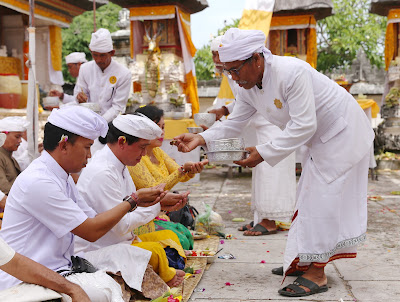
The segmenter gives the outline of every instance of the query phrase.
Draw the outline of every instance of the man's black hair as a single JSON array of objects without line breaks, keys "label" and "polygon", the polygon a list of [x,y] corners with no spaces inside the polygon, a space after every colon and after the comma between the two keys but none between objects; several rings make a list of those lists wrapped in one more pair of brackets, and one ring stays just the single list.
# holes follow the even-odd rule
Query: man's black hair
[{"label": "man's black hair", "polygon": [[104,144],[108,143],[113,144],[117,142],[119,137],[123,135],[126,139],[126,142],[130,145],[140,140],[140,138],[130,135],[121,131],[115,127],[111,120],[108,124],[109,128],[107,134],[105,138],[101,137],[99,137],[99,141],[103,144]]},{"label": "man's black hair", "polygon": [[158,123],[163,116],[164,114],[163,110],[153,105],[147,105],[136,109],[135,113],[140,113],[146,116],[151,120],[156,123]]},{"label": "man's black hair", "polygon": [[44,137],[43,146],[45,150],[49,152],[54,151],[57,147],[61,139],[62,135],[64,135],[68,136],[68,138],[67,142],[71,143],[73,145],[78,137],[78,135],[70,132],[52,124],[48,122],[45,124],[44,131]]}]

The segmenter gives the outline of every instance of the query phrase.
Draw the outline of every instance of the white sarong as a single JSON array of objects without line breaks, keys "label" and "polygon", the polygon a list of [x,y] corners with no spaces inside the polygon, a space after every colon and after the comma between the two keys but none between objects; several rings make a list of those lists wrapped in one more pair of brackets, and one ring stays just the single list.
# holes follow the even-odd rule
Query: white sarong
[{"label": "white sarong", "polygon": [[[296,189],[295,160],[295,154],[293,153],[273,167],[264,161],[252,169],[252,209],[254,212],[254,224],[260,223],[262,219],[277,220],[287,222],[292,218],[295,203]],[[270,141],[274,136],[278,135],[281,131],[278,127],[267,121],[260,113],[254,115],[249,123],[248,128],[255,129],[257,144],[262,144]]]},{"label": "white sarong", "polygon": [[[298,266],[307,266],[311,263],[324,263],[341,258],[355,258],[357,245],[365,240],[367,227],[367,198],[368,170],[370,155],[368,151],[362,159],[344,174],[329,184],[325,182],[309,154],[305,160],[298,188],[295,216],[289,231],[284,260],[284,270]],[[335,165],[334,160],[331,165]]]}]

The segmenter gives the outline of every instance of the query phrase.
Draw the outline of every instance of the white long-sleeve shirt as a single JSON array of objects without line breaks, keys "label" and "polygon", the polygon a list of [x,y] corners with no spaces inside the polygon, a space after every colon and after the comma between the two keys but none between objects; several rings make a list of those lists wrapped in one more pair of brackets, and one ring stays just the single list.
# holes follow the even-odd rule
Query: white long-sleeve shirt
[{"label": "white long-sleeve shirt", "polygon": [[[90,206],[98,213],[104,212],[116,206],[122,202],[124,197],[132,194],[136,189],[132,179],[126,167],[114,154],[107,145],[95,154],[87,166],[83,169],[78,181],[77,187],[80,193]],[[89,251],[114,244],[125,242],[130,243],[136,236],[131,232],[136,228],[149,222],[155,218],[159,213],[161,209],[160,202],[150,207],[139,207],[132,212],[127,214],[103,237],[92,243],[80,238],[76,238],[76,252],[83,251]]]},{"label": "white long-sleeve shirt", "polygon": [[109,122],[113,120],[118,114],[125,112],[126,104],[128,100],[131,84],[131,72],[125,67],[117,62],[112,60],[109,66],[103,71],[98,66],[95,61],[91,61],[82,65],[81,65],[74,95],[76,97],[79,92],[83,91],[88,97],[88,102],[99,103],[101,110],[101,115]]},{"label": "white long-sleeve shirt", "polygon": [[256,146],[258,152],[267,163],[273,166],[286,157],[302,145],[307,145],[314,162],[325,181],[329,183],[347,171],[368,152],[373,140],[374,136],[371,126],[366,116],[354,98],[341,87],[325,76],[314,69],[307,63],[295,58],[272,56],[264,59],[265,65],[261,90],[255,86],[250,89],[239,89],[232,114],[223,122],[200,134],[207,141],[231,137],[239,137],[242,130],[253,115],[258,112],[266,119],[283,130],[280,135],[276,136],[268,142]]}]

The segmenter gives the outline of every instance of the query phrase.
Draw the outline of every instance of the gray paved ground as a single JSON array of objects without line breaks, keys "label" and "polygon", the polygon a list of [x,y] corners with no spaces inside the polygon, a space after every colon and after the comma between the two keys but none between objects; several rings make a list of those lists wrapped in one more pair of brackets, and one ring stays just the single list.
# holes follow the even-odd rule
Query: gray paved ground
[{"label": "gray paved ground", "polygon": [[[223,249],[220,254],[232,253],[236,258],[232,260],[217,259],[205,273],[197,288],[205,291],[194,291],[190,301],[202,302],[209,301],[217,302],[234,301],[326,301],[385,301],[396,302],[400,301],[400,218],[400,195],[392,195],[391,191],[400,191],[400,171],[379,171],[379,181],[369,181],[369,194],[383,196],[383,201],[368,201],[369,211],[368,232],[367,241],[360,247],[357,258],[347,260],[341,259],[329,264],[326,270],[329,286],[328,292],[301,298],[289,298],[278,295],[277,290],[282,287],[281,277],[271,274],[271,269],[281,265],[287,236],[287,232],[279,232],[275,235],[256,237],[246,237],[236,230],[242,223],[231,222],[234,217],[244,217],[249,221],[253,218],[250,207],[251,187],[251,171],[246,169],[240,174],[236,171],[231,178],[227,178],[227,168],[205,170],[202,174],[200,183],[194,184],[181,184],[176,188],[180,190],[190,189],[191,193],[190,201],[198,210],[203,210],[202,201],[210,204],[223,218],[226,225],[226,232],[234,235],[237,240],[225,240],[224,244],[220,245]],[[292,282],[295,277],[288,277],[284,284]],[[225,282],[230,282],[232,286],[226,286]]]}]

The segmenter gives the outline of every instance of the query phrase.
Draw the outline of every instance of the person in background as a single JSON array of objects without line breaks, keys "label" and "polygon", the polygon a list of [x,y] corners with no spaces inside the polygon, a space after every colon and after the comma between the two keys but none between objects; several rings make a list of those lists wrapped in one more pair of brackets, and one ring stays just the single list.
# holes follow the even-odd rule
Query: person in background
[{"label": "person in background", "polygon": [[[23,171],[28,167],[31,161],[30,160],[28,152],[27,131],[22,132],[22,137],[21,142],[17,150],[12,153],[12,155],[18,163],[20,167],[20,170]],[[43,147],[41,143],[39,146],[39,152],[41,152]]]},{"label": "person in background", "polygon": [[[87,62],[86,58],[86,54],[83,52],[73,52],[66,56],[65,59],[68,69],[68,71],[71,76],[72,77],[77,79],[76,82],[77,82],[79,77],[79,73],[81,65]],[[51,90],[48,95],[51,96],[55,96],[59,97],[61,101],[65,104],[69,103],[76,102],[75,96],[79,91],[78,85],[75,85],[74,90],[74,95],[69,95],[64,93],[57,90]]]},{"label": "person in background", "polygon": [[131,72],[125,67],[112,59],[115,53],[110,32],[106,29],[100,27],[92,36],[89,48],[92,54],[93,61],[89,62],[81,67],[74,95],[79,103],[86,102],[99,103],[101,110],[101,116],[109,122],[113,120],[118,115],[125,112],[126,103],[127,103],[131,86]]},{"label": "person in background", "polygon": [[17,177],[21,172],[21,169],[18,163],[13,156],[13,152],[15,152],[19,147],[21,143],[23,134],[26,130],[29,123],[24,119],[20,117],[7,117],[0,120],[0,132],[5,133],[6,135],[6,139],[2,147],[0,147],[0,193],[5,195],[0,196],[1,198],[0,206],[0,210],[4,209],[6,202],[7,197],[14,182]]},{"label": "person in background", "polygon": [[[272,168],[267,162],[263,162],[252,169],[252,188],[251,207],[254,212],[254,216],[253,221],[240,227],[238,231],[244,231],[244,236],[255,236],[275,234],[277,231],[277,224],[284,223],[288,225],[291,219],[295,203],[296,187],[295,162],[295,154],[294,152]],[[281,129],[269,122],[258,112],[251,119],[246,128],[246,134],[242,133],[243,136],[255,136],[254,141],[260,144],[270,141],[274,137],[279,135],[282,131]],[[212,55],[215,66],[219,73],[223,73],[223,63],[219,60],[218,48],[221,43],[222,36],[218,36],[212,41],[211,46]],[[230,114],[234,109],[236,102],[234,101],[229,104],[209,111],[211,113],[215,113],[217,119]],[[236,98],[241,88],[228,74],[227,78],[233,94]]]}]

